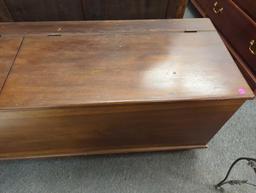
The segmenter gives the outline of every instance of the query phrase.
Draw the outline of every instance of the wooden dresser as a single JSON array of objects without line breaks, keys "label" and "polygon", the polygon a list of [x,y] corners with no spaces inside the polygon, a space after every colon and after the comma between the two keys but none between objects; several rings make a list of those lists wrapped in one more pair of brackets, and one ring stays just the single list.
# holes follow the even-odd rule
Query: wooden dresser
[{"label": "wooden dresser", "polygon": [[236,61],[240,69],[255,92],[256,92],[256,1],[254,0],[191,0],[195,6],[203,16],[210,18],[215,25],[217,29],[222,36],[226,44]]},{"label": "wooden dresser", "polygon": [[0,0],[0,21],[65,21],[70,20],[74,21],[81,20],[95,20],[130,19],[153,19],[176,18],[182,18],[188,0]]},{"label": "wooden dresser", "polygon": [[180,20],[112,21],[20,23],[4,23],[0,24],[0,89],[0,159],[71,155],[112,153],[201,148],[205,147],[209,141],[245,101],[254,97],[252,92],[209,19],[194,19]]}]

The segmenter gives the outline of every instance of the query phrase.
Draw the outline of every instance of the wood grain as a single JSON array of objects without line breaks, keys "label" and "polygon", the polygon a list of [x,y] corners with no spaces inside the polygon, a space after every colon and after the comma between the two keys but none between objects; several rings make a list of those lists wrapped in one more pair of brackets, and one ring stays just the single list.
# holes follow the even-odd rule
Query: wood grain
[{"label": "wood grain", "polygon": [[256,20],[256,1],[254,0],[233,0],[244,12],[254,19],[255,22]]},{"label": "wood grain", "polygon": [[[255,39],[256,35],[256,23],[249,19],[248,20],[248,16],[241,12],[231,0],[226,1],[222,0],[218,1],[220,6],[224,8],[223,12],[219,14],[215,14],[212,9],[213,7],[213,3],[206,4],[212,1],[206,0],[199,0],[200,4],[207,6],[205,9],[207,14],[213,21],[213,22],[231,44],[234,49],[240,52],[244,59],[247,63],[250,68],[256,73],[256,69],[255,62],[256,64],[256,59],[255,55],[251,54],[249,50],[249,44],[251,40]],[[232,20],[229,18],[233,18]]]},{"label": "wood grain", "polygon": [[[123,1],[117,0],[85,0],[85,16],[87,20],[106,20],[111,19],[109,20],[118,19],[156,19],[156,18],[160,19],[164,19],[166,15],[166,8],[169,0],[157,0],[159,1],[151,0],[121,0]],[[176,16],[177,8],[173,12],[173,19]],[[171,0],[172,4],[178,3],[178,1]]]},{"label": "wood grain", "polygon": [[[238,63],[239,67],[255,92],[256,92],[256,78],[255,67],[256,59],[255,55],[251,54],[249,50],[249,42],[256,38],[256,22],[250,16],[250,12],[247,10],[253,10],[253,5],[252,1],[230,1],[232,0],[224,1],[218,1],[220,6],[224,8],[223,12],[219,14],[215,14],[213,11],[213,5],[215,1],[211,0],[193,0],[192,2],[204,17],[210,17],[213,22],[225,40],[226,43],[233,56]],[[247,9],[244,9],[246,5]],[[231,20],[230,18],[235,18]]]},{"label": "wood grain", "polygon": [[204,18],[202,19],[177,19],[155,20],[136,20],[102,21],[93,21],[57,22],[20,22],[14,23],[12,22],[0,23],[0,34],[7,36],[14,35],[18,36],[38,34],[43,35],[53,34],[60,33],[58,34],[75,33],[81,33],[85,34],[100,33],[133,32],[137,32],[160,31],[179,32],[190,31],[216,31],[210,20]]},{"label": "wood grain", "polygon": [[0,93],[1,93],[2,88],[9,73],[12,66],[19,47],[21,43],[22,39],[21,37],[9,38],[0,37]]},{"label": "wood grain", "polygon": [[75,20],[83,20],[83,14],[81,6],[81,1],[79,0],[39,0],[18,0],[20,1],[12,0],[5,0],[6,4],[10,11],[15,21],[52,21]]},{"label": "wood grain", "polygon": [[36,0],[38,1],[30,0],[21,0],[17,1],[13,0],[5,0],[6,6],[4,17],[8,17],[6,10],[9,10],[12,17],[14,21],[63,21],[70,20],[68,21],[79,20],[87,20],[128,19],[164,19],[168,14],[168,18],[182,18],[183,16],[187,1],[185,0],[120,0],[71,0]]},{"label": "wood grain", "polygon": [[0,22],[9,22],[13,20],[11,15],[6,5],[4,0],[0,0]]},{"label": "wood grain", "polygon": [[126,105],[116,105],[67,108],[34,109],[26,110],[0,111],[0,159],[20,158],[53,156],[74,155],[84,155],[108,153],[119,153],[181,149],[205,147],[207,143],[243,102],[243,100],[226,100],[222,101],[207,101],[177,102],[169,103]]},{"label": "wood grain", "polygon": [[[4,109],[13,108],[27,108],[61,106],[115,103],[130,103],[190,100],[248,98],[252,97],[252,92],[233,61],[216,32],[177,33],[161,31],[163,32],[133,33],[121,33],[86,35],[45,36],[25,37],[20,51],[0,97],[0,108]],[[242,95],[238,92],[241,88],[246,92]]]},{"label": "wood grain", "polygon": [[189,0],[181,0],[173,1],[169,0],[166,13],[166,18],[183,18],[184,14],[188,1]]},{"label": "wood grain", "polygon": [[254,92],[255,95],[256,93],[256,77],[255,75],[251,70],[246,64],[246,63],[242,58],[232,47],[229,42],[227,42],[224,38],[224,41],[229,50],[232,54],[233,55],[236,62],[240,70],[245,77],[251,87]]},{"label": "wood grain", "polygon": [[[205,147],[209,141],[240,106],[247,100],[254,96],[215,30],[208,20],[183,20],[151,21],[85,22],[72,24],[63,22],[38,23],[0,24],[0,28],[4,33],[3,37],[12,40],[23,39],[22,43],[7,77],[0,96],[0,159],[7,159],[73,155],[134,152],[183,149]],[[48,34],[56,30],[58,25],[64,28],[57,34]]]}]

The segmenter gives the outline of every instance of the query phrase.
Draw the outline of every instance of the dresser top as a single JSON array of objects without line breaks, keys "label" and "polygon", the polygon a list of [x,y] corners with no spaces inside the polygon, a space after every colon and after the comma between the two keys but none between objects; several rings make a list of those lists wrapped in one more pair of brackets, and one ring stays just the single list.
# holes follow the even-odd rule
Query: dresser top
[{"label": "dresser top", "polygon": [[0,109],[34,108],[110,104],[168,102],[190,100],[206,100],[245,99],[252,98],[253,94],[224,45],[221,39],[208,19],[191,19],[189,20],[155,20],[133,21],[67,22],[21,23],[16,24],[10,23],[0,24],[0,32],[2,36],[0,40]]}]

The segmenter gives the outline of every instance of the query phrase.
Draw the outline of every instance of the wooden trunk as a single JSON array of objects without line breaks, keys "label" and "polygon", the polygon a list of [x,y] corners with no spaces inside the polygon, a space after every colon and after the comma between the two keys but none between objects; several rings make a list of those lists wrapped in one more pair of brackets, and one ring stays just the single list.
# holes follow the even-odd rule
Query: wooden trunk
[{"label": "wooden trunk", "polygon": [[0,155],[2,159],[89,154],[132,152],[183,149],[206,147],[208,142],[240,106],[248,99],[252,98],[253,94],[208,18],[190,20],[170,20],[82,22],[10,23],[0,24],[1,33],[0,44]]},{"label": "wooden trunk", "polygon": [[0,0],[0,21],[53,21],[76,20],[95,20],[118,19],[154,19],[175,18],[179,18],[183,17],[184,11],[188,0],[17,0]]}]

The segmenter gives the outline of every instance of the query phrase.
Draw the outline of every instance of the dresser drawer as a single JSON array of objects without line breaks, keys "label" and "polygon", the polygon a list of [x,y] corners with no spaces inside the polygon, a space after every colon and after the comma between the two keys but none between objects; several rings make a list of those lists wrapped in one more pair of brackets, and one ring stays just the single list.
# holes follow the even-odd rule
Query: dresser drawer
[{"label": "dresser drawer", "polygon": [[233,2],[234,2],[244,11],[251,17],[252,17],[253,20],[256,21],[256,0],[233,0]]},{"label": "dresser drawer", "polygon": [[230,43],[233,47],[242,57],[253,71],[256,73],[256,27],[255,23],[236,6],[233,1],[229,0],[198,0],[199,5],[202,7],[208,17],[210,17],[216,27],[222,34]]}]

